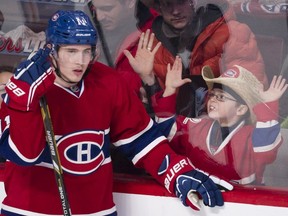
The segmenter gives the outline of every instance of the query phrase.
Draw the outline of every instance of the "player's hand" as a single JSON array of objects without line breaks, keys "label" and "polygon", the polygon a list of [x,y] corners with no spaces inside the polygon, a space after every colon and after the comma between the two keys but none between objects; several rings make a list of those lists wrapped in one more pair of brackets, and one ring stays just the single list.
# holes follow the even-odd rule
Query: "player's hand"
[{"label": "player's hand", "polygon": [[52,86],[55,78],[49,57],[51,50],[47,45],[44,49],[39,49],[36,54],[29,59],[19,64],[18,68],[16,70],[14,75],[6,85],[6,90],[7,94],[4,99],[5,103],[10,107],[19,110],[27,111],[31,109],[33,104],[38,104],[40,97],[44,95],[48,88]]},{"label": "player's hand", "polygon": [[233,186],[229,183],[219,178],[208,174],[200,170],[195,168],[191,162],[187,157],[179,156],[174,155],[171,160],[170,155],[166,155],[161,164],[158,170],[158,176],[164,176],[164,184],[166,188],[170,193],[174,191],[176,196],[180,198],[181,202],[186,206],[189,206],[195,210],[200,210],[200,199],[204,199],[203,200],[204,205],[211,207],[218,206],[222,206],[224,203],[222,196],[221,190],[232,190]]},{"label": "player's hand", "polygon": [[204,205],[211,207],[220,206],[224,205],[222,194],[219,188],[226,190],[232,190],[233,186],[229,183],[214,176],[209,176],[209,174],[197,169],[188,172],[180,175],[177,177],[175,185],[175,192],[185,206],[189,206],[195,210],[200,210],[201,207],[199,198],[202,198]]}]

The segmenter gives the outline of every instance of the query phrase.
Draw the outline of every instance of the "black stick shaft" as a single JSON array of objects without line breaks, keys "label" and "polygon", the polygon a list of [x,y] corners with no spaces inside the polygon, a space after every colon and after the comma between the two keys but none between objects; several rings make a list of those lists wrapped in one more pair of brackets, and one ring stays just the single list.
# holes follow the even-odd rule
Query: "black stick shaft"
[{"label": "black stick shaft", "polygon": [[55,137],[55,136],[52,124],[48,105],[45,98],[43,96],[40,100],[41,112],[43,119],[47,142],[49,146],[54,171],[61,201],[61,203],[63,211],[63,215],[66,216],[72,216],[71,212],[70,205],[68,201],[68,197],[66,191],[63,178],[63,173],[60,160],[56,142]]},{"label": "black stick shaft", "polygon": [[96,10],[96,9],[93,4],[92,1],[89,1],[88,4],[89,10],[93,19],[93,21],[97,30],[100,40],[104,54],[108,64],[110,67],[114,67],[114,64],[110,53],[109,50],[105,37],[103,32],[102,27],[97,17]]}]

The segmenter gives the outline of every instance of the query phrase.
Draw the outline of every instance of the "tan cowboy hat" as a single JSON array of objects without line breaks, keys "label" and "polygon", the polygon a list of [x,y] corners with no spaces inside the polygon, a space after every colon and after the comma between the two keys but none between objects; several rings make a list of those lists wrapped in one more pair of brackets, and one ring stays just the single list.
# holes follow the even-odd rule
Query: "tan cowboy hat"
[{"label": "tan cowboy hat", "polygon": [[223,73],[219,77],[215,78],[212,69],[208,66],[204,66],[202,69],[202,77],[206,82],[208,89],[212,88],[214,83],[218,83],[231,89],[238,95],[243,99],[249,108],[251,117],[253,123],[255,119],[253,112],[253,107],[258,103],[263,101],[260,96],[259,91],[263,89],[263,85],[253,74],[253,73],[242,67],[238,65],[234,65],[234,66]]}]

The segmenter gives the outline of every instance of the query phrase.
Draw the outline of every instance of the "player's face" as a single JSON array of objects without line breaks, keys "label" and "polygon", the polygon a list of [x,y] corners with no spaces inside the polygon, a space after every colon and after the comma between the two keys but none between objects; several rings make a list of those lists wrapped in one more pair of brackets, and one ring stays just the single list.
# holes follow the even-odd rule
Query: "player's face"
[{"label": "player's face", "polygon": [[129,6],[129,2],[133,2],[130,0],[93,0],[93,5],[95,6],[98,20],[105,31],[112,31],[124,25],[128,16],[130,16],[132,10],[133,13],[134,11],[133,7]]},{"label": "player's face", "polygon": [[218,121],[219,122],[221,126],[225,126],[228,127],[234,125],[239,119],[238,110],[239,104],[235,98],[233,96],[226,92],[220,89],[214,88],[208,95],[208,99],[207,106],[208,116],[213,119]]},{"label": "player's face", "polygon": [[[63,79],[68,81],[77,83],[81,80],[88,66],[92,59],[92,50],[90,45],[61,45],[57,54],[57,58],[56,59],[58,67],[63,78]],[[57,76],[56,76],[56,82],[61,82],[59,83],[65,86],[68,85],[62,82],[64,81]]]},{"label": "player's face", "polygon": [[194,11],[193,0],[160,0],[160,11],[162,15],[165,22],[169,25],[175,29],[180,30],[184,29],[187,25],[189,22],[190,24]]}]

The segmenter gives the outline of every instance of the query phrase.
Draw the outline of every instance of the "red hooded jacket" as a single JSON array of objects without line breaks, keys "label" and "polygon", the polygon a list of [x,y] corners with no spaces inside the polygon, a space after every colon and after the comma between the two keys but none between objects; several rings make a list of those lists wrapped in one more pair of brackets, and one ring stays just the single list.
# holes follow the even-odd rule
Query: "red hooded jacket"
[{"label": "red hooded jacket", "polygon": [[[261,53],[258,48],[255,36],[248,26],[246,24],[236,21],[233,10],[227,2],[222,0],[217,0],[222,2],[221,7],[223,8],[227,8],[221,17],[207,25],[197,37],[196,41],[192,49],[189,66],[191,75],[201,75],[201,70],[204,65],[209,65],[212,69],[216,78],[222,72],[236,64],[245,68],[254,73],[257,78],[265,85],[267,85],[267,78],[265,72],[265,68]],[[165,79],[167,71],[167,63],[173,64],[176,54],[171,53],[163,43],[156,54],[154,64],[154,71],[162,88],[164,87]],[[140,77],[134,72],[124,54],[121,54],[116,63],[116,68],[125,78],[132,89],[140,96],[141,81]],[[127,49],[133,54],[135,54],[137,49],[138,40],[134,40]],[[157,30],[155,31],[152,29],[155,34],[154,47],[158,42],[157,35]],[[150,22],[140,30],[144,31],[152,24]],[[154,19],[154,24],[157,19]],[[205,13],[208,15],[209,11]]]}]

